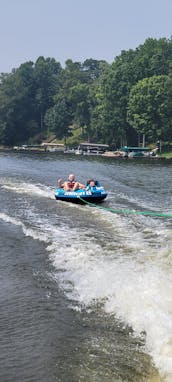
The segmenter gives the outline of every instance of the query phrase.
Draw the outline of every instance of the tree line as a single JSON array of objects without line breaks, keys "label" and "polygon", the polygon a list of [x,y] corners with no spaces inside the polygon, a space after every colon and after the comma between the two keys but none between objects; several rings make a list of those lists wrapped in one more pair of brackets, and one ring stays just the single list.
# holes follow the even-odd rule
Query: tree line
[{"label": "tree line", "polygon": [[145,42],[134,50],[122,51],[120,55],[110,64],[103,60],[87,59],[82,63],[74,62],[70,59],[66,61],[64,69],[54,58],[39,57],[35,63],[31,61],[23,63],[19,68],[13,69],[11,73],[1,73],[0,78],[0,144],[10,146],[28,143],[37,143],[52,136],[58,139],[76,143],[82,140],[87,140],[91,142],[106,143],[114,147],[120,147],[125,144],[136,146],[144,133],[147,144],[161,140],[170,142],[172,138],[172,39],[161,38],[157,39],[148,38]]}]

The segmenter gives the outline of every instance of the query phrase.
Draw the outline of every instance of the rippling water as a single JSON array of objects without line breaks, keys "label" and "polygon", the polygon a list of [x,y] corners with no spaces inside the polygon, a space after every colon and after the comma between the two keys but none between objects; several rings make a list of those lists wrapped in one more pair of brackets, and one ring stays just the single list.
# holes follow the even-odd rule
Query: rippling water
[{"label": "rippling water", "polygon": [[[108,209],[129,209],[133,211],[151,211],[172,214],[172,167],[170,161],[153,161],[115,160],[110,158],[28,153],[4,153],[0,152],[0,231],[1,235],[0,248],[0,302],[1,306],[0,321],[0,374],[2,382],[55,382],[135,382],[172,381],[172,250],[171,219],[166,217],[113,213]],[[108,192],[108,198],[103,204],[104,209],[70,204],[54,200],[57,177],[66,178],[69,172],[74,172],[82,183],[90,177],[96,177],[105,187]]]}]

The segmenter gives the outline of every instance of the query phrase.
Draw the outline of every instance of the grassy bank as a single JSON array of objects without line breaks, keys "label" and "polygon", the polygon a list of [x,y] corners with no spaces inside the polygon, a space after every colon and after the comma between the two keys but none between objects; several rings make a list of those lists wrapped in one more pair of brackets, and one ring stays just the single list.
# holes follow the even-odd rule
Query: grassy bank
[{"label": "grassy bank", "polygon": [[169,159],[170,158],[172,158],[172,151],[163,151],[159,154],[158,155],[158,156],[163,157],[165,157]]}]

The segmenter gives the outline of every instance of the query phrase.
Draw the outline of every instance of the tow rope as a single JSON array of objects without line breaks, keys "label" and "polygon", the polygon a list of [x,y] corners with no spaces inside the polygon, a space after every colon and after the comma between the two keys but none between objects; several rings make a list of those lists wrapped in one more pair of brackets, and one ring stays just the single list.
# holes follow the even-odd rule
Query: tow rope
[{"label": "tow rope", "polygon": [[150,216],[161,217],[172,218],[172,214],[166,213],[155,212],[149,211],[136,211],[125,209],[115,209],[107,207],[105,207],[89,202],[85,200],[80,197],[79,198],[80,200],[86,204],[90,206],[94,207],[107,211],[109,211],[113,213],[130,214],[145,215]]}]

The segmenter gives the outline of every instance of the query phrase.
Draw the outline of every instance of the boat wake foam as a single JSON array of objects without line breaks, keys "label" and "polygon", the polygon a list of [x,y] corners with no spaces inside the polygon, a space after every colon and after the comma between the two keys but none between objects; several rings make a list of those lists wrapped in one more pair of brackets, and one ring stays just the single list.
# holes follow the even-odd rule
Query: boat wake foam
[{"label": "boat wake foam", "polygon": [[33,184],[24,182],[22,183],[17,183],[11,182],[9,181],[8,183],[1,185],[1,188],[5,190],[14,192],[18,194],[23,194],[34,195],[39,197],[43,197],[47,198],[54,199],[54,194],[52,189],[44,185],[38,184]]}]

